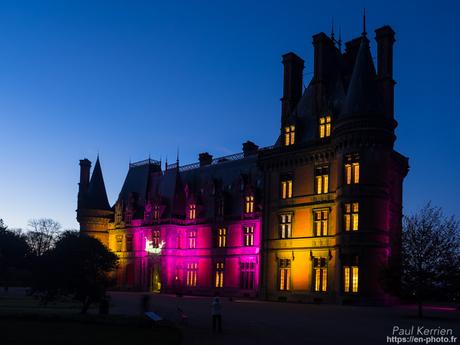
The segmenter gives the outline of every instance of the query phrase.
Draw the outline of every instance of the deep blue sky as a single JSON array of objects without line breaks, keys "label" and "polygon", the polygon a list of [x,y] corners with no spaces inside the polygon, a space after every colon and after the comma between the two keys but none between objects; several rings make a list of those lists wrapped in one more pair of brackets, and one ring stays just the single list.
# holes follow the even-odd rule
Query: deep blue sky
[{"label": "deep blue sky", "polygon": [[459,2],[455,1],[263,1],[163,1],[1,1],[0,6],[0,158],[0,215],[10,227],[25,227],[29,218],[48,217],[56,219],[66,228],[76,228],[75,214],[79,171],[78,160],[86,157],[94,161],[99,151],[110,202],[114,203],[131,161],[168,156],[173,162],[179,146],[182,164],[196,161],[199,152],[207,151],[218,156],[240,151],[242,142],[250,139],[262,146],[272,145],[278,133],[282,79],[281,54],[294,51],[306,60],[306,77],[311,78],[313,53],[310,36],[321,31],[330,32],[331,17],[341,25],[344,41],[361,34],[361,9],[366,6],[369,32],[385,24],[391,24],[397,34],[395,49],[396,116],[399,123],[396,149],[410,157],[411,169],[404,186],[405,211],[410,213],[429,200],[445,209],[446,213],[460,215],[459,190],[459,144],[460,107],[458,83],[460,79]]}]

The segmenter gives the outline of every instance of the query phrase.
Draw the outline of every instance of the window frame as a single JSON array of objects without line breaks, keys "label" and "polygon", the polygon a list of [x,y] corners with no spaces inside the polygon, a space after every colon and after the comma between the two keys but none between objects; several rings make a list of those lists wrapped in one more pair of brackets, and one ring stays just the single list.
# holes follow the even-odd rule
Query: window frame
[{"label": "window frame", "polygon": [[[294,212],[290,211],[292,212],[285,212],[278,214],[278,235],[279,239],[288,239],[292,238],[293,220],[294,216]],[[287,235],[286,233],[287,230]]]}]

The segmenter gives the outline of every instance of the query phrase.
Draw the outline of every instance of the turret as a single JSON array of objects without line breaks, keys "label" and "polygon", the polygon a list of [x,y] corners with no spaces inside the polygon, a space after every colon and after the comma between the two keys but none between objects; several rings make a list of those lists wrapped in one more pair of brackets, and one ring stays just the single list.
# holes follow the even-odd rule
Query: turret
[{"label": "turret", "polygon": [[89,175],[91,164],[89,160],[85,159],[80,161],[80,167],[81,167],[78,199],[77,220],[80,225],[80,232],[94,237],[98,239],[103,243],[107,245],[108,235],[108,223],[112,218],[113,212],[109,204],[103,178],[100,162],[98,156],[90,181]]}]

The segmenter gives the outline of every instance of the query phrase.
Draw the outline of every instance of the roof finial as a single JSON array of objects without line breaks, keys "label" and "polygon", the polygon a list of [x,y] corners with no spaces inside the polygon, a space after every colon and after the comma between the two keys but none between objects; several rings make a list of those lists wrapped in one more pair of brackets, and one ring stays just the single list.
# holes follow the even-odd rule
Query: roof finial
[{"label": "roof finial", "polygon": [[366,11],[364,7],[363,12],[363,29],[362,36],[366,36],[367,35],[366,28]]},{"label": "roof finial", "polygon": [[176,159],[177,167],[179,167],[179,145],[177,148],[177,155]]},{"label": "roof finial", "polygon": [[341,53],[342,42],[341,31],[341,26],[339,26],[339,37],[337,42],[338,44],[339,52]]},{"label": "roof finial", "polygon": [[330,34],[331,40],[334,42],[335,41],[334,36],[334,19],[332,16],[331,23],[331,36]]},{"label": "roof finial", "polygon": [[165,161],[165,171],[169,170],[168,169],[168,158],[166,154]]}]

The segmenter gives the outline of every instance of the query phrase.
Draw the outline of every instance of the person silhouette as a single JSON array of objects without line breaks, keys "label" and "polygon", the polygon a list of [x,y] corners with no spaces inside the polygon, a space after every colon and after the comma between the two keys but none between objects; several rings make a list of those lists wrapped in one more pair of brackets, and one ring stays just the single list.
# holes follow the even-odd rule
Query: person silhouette
[{"label": "person silhouette", "polygon": [[220,334],[222,331],[222,305],[220,301],[219,297],[214,297],[211,307],[212,307],[212,328],[213,332],[216,332],[216,329]]}]

